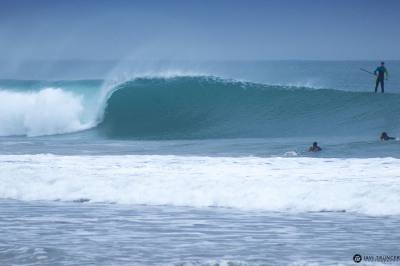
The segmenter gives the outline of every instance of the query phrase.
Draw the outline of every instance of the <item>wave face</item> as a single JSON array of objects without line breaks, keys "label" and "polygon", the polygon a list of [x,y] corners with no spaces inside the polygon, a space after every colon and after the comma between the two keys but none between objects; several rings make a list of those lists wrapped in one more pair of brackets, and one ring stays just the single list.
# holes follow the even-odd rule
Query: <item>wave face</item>
[{"label": "wave face", "polygon": [[225,80],[209,77],[176,77],[174,78],[139,78],[119,85],[109,98],[104,113],[104,118],[99,127],[100,132],[110,137],[123,138],[224,138],[228,137],[237,138],[304,136],[376,135],[383,130],[394,131],[398,129],[400,108],[400,95],[378,95],[370,93],[350,92],[331,90],[317,90],[302,88],[294,88]]}]

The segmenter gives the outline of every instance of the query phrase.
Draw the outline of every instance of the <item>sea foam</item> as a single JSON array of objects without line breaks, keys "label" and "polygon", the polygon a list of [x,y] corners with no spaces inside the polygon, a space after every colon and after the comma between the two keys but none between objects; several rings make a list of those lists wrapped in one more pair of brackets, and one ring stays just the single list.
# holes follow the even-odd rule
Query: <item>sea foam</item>
[{"label": "sea foam", "polygon": [[112,156],[69,156],[47,155],[0,155],[0,198],[9,198],[21,200],[54,200],[71,201],[87,199],[93,202],[110,202],[126,204],[165,205],[200,207],[212,206],[217,207],[227,207],[252,210],[302,212],[343,211],[374,215],[400,215],[400,185],[398,181],[400,170],[400,160],[391,158],[352,159],[302,158],[269,158],[247,157],[238,158],[222,157],[199,157],[140,155]]},{"label": "sea foam", "polygon": [[60,134],[74,132],[88,128],[90,124],[86,124],[81,121],[83,107],[82,98],[70,92],[57,88],[47,88],[37,91],[28,92],[0,90],[0,136],[19,135],[34,136]]}]

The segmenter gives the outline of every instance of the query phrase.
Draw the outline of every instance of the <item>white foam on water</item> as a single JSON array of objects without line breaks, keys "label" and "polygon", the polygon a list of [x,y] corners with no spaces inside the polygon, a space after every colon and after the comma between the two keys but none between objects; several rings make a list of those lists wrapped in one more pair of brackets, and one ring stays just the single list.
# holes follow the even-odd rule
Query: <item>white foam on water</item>
[{"label": "white foam on water", "polygon": [[296,151],[287,151],[289,152],[285,152],[284,155],[286,157],[295,157],[299,155]]},{"label": "white foam on water", "polygon": [[63,90],[59,88],[46,88],[39,91],[23,92],[0,90],[0,136],[20,135],[31,136],[51,135],[56,134],[68,133],[86,129],[94,125],[90,123],[83,123],[82,118],[83,106],[81,97],[69,92]]},{"label": "white foam on water", "polygon": [[297,212],[344,211],[375,215],[400,215],[400,159],[388,158],[356,159],[294,158],[269,158],[247,157],[238,158],[222,157],[199,157],[140,155],[112,156],[67,156],[45,155],[0,155],[0,198],[9,198],[23,200],[61,200],[68,201],[82,199],[89,199],[95,202],[112,202],[128,204],[169,205],[200,207],[211,206],[240,208],[248,210],[289,211]]}]

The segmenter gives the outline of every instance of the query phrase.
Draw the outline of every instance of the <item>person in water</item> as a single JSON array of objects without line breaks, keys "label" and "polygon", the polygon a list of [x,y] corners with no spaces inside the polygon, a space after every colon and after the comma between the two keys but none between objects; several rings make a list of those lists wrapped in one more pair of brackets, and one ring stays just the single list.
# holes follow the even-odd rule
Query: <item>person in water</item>
[{"label": "person in water", "polygon": [[376,69],[374,72],[375,75],[377,76],[375,89],[375,93],[377,93],[378,86],[380,83],[381,88],[381,92],[384,93],[384,82],[385,78],[388,79],[388,72],[385,66],[385,63],[383,62],[381,62],[381,66],[376,68]]},{"label": "person in water", "polygon": [[389,137],[387,133],[386,132],[382,132],[380,138],[381,141],[395,140],[395,138],[393,137]]},{"label": "person in water", "polygon": [[322,150],[318,145],[317,141],[316,143],[315,141],[309,149],[310,152],[317,152]]}]

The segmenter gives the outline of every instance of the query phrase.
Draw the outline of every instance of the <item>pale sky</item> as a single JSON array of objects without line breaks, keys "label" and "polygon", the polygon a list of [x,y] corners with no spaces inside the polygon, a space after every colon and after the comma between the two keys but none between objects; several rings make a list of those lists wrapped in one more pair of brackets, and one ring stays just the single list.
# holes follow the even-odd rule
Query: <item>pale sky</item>
[{"label": "pale sky", "polygon": [[400,0],[375,1],[367,0],[217,0],[144,0],[140,1],[130,0],[0,0],[0,60],[54,59],[117,60],[125,59],[156,60],[162,59],[173,60],[228,60],[311,59],[315,60],[392,59],[400,59]]}]

